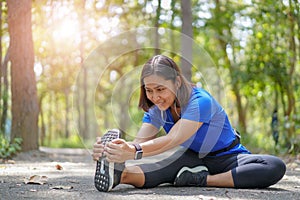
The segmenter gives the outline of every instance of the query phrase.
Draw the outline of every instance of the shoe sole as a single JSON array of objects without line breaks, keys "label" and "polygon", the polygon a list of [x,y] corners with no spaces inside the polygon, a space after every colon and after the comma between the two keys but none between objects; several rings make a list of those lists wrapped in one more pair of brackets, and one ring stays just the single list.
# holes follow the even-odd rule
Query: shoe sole
[{"label": "shoe sole", "polygon": [[191,168],[187,167],[183,167],[177,174],[176,179],[184,172],[186,171],[190,171],[192,173],[197,173],[203,171],[208,171],[207,167],[203,166],[196,166],[198,167]]},{"label": "shoe sole", "polygon": [[[101,156],[97,162],[96,170],[94,178],[94,183],[97,190],[102,192],[106,192],[110,191],[113,187],[114,179],[114,166],[115,166],[113,162],[107,162],[105,156]],[[120,138],[120,131],[116,129],[113,129],[104,134],[102,138],[101,137],[102,144],[106,144],[106,143],[111,141],[114,139]]]}]

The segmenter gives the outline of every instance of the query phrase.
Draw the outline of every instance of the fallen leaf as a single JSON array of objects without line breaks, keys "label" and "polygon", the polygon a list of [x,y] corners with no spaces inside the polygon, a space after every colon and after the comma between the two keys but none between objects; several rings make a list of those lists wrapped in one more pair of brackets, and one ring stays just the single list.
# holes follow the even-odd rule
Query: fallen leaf
[{"label": "fallen leaf", "polygon": [[62,170],[63,168],[61,165],[57,164],[56,167],[57,170]]},{"label": "fallen leaf", "polygon": [[51,189],[64,190],[74,189],[73,188],[73,186],[64,186],[61,185],[57,186],[51,187]]},{"label": "fallen leaf", "polygon": [[28,179],[26,178],[24,181],[25,184],[37,184],[42,185],[46,183],[48,178],[49,177],[45,176],[34,175],[32,176]]},{"label": "fallen leaf", "polygon": [[230,199],[232,198],[228,195],[229,191],[226,190],[225,193],[226,197]]},{"label": "fallen leaf", "polygon": [[73,183],[79,184],[80,182],[79,181],[71,180],[68,182]]},{"label": "fallen leaf", "polygon": [[7,164],[15,164],[15,161],[13,160],[7,160]]}]

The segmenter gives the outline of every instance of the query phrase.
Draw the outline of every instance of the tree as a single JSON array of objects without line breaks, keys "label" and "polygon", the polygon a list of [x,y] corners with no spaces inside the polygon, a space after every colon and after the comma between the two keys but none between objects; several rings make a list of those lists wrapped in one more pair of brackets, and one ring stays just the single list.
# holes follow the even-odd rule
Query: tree
[{"label": "tree", "polygon": [[[1,33],[0,38],[0,99],[2,99],[2,78],[3,74],[2,63],[2,1],[0,4],[1,5],[0,14],[0,29]],[[3,133],[4,131],[4,123],[2,123],[2,113],[0,113],[0,135],[2,131]],[[2,110],[1,100],[0,102],[0,107]],[[5,120],[4,121],[5,123]]]},{"label": "tree", "polygon": [[156,11],[155,26],[156,30],[155,35],[155,51],[154,49],[155,53],[154,51],[155,55],[161,54],[160,53],[160,46],[159,41],[160,37],[159,36],[158,29],[160,25],[160,24],[159,20],[160,22],[161,8],[161,0],[158,0],[158,5]]},{"label": "tree", "polygon": [[[296,98],[298,86],[296,84],[298,80],[297,67],[297,46],[300,44],[296,42],[299,35],[299,27],[297,24],[297,20],[299,20],[299,7],[296,1],[291,1],[287,4],[280,1],[276,6],[270,1],[263,2],[265,3],[260,2],[257,7],[258,8],[252,12],[256,22],[253,27],[253,34],[252,39],[249,44],[250,47],[248,51],[253,53],[249,54],[248,70],[253,75],[253,79],[257,85],[260,85],[260,90],[262,91],[268,86],[272,88],[274,99],[271,105],[278,111],[278,118],[281,119],[283,126],[280,131],[284,141],[283,144],[286,148],[290,149],[291,152],[298,148],[299,141],[296,135],[297,115]],[[272,84],[266,84],[266,79],[267,77]],[[262,80],[261,73],[264,76]],[[260,73],[260,77],[256,75]]]},{"label": "tree", "polygon": [[191,0],[181,0],[182,18],[182,29],[181,48],[182,57],[181,60],[181,65],[182,71],[185,77],[190,81],[192,76],[191,71],[192,54],[193,34],[192,17],[191,4]]},{"label": "tree", "polygon": [[[87,78],[88,80],[87,70],[84,66],[84,61],[85,41],[85,36],[83,32],[81,30],[80,35],[80,42],[79,47],[80,53],[79,58],[80,56],[80,66],[83,71],[83,76],[80,80],[80,77],[78,81],[83,83],[78,83],[83,85],[83,89],[82,91],[78,90],[77,106],[78,116],[78,127],[79,133],[84,139],[88,139],[89,135],[90,127],[89,119],[88,106],[89,102],[87,91],[88,91],[87,87]],[[78,1],[74,3],[76,4],[76,10],[78,14],[79,18],[79,23],[80,29],[85,31],[85,25],[84,21],[85,13],[85,6],[86,2],[84,1]],[[84,106],[79,106],[82,104]]]},{"label": "tree", "polygon": [[[239,63],[237,57],[239,56],[238,52],[241,48],[238,41],[234,34],[235,19],[235,15],[239,14],[239,13],[243,7],[242,5],[236,4],[229,1],[224,2],[219,0],[214,1],[215,6],[211,9],[211,13],[212,17],[208,20],[205,28],[211,30],[211,34],[215,37],[208,44],[209,49],[210,47],[210,52],[216,62],[221,63],[222,68],[228,70],[229,79],[232,91],[234,95],[236,104],[238,119],[238,129],[243,133],[247,133],[246,106],[246,101],[243,97],[241,90],[242,86],[240,82],[241,76],[237,75],[242,73],[242,71]],[[228,53],[228,50],[232,51],[232,53]],[[214,47],[216,44],[217,48]]]},{"label": "tree", "polygon": [[[2,98],[2,106],[1,104],[2,111],[0,114],[1,118],[0,125],[0,132],[5,133],[5,127],[7,118],[8,110],[8,102],[9,96],[8,92],[9,90],[8,71],[8,70],[9,50],[8,50],[5,57],[3,62],[1,65],[1,79],[3,79],[3,84],[1,81],[1,85],[0,90],[1,90],[0,94],[0,98]],[[2,87],[2,83],[3,85],[3,90]]]},{"label": "tree", "polygon": [[2,111],[0,113],[0,133],[5,133],[5,127],[7,118],[8,108],[8,92],[9,88],[7,70],[7,64],[8,52],[6,55],[2,64],[3,53],[5,53],[2,50],[4,45],[3,44],[3,39],[4,32],[2,22],[3,24],[3,17],[6,17],[5,12],[6,14],[5,10],[2,10],[2,9],[4,2],[1,1],[0,3],[1,7],[0,12],[0,29],[1,33],[0,40],[0,107]]},{"label": "tree", "polygon": [[8,22],[10,41],[9,47],[10,49],[11,73],[11,82],[12,104],[12,127],[11,138],[21,137],[23,139],[22,148],[23,151],[33,150],[38,148],[38,113],[39,113],[37,97],[37,92],[35,76],[33,69],[34,65],[34,57],[33,42],[31,26],[32,26],[31,19],[31,14],[32,0],[21,0],[17,1],[13,0],[7,0],[8,10]]}]

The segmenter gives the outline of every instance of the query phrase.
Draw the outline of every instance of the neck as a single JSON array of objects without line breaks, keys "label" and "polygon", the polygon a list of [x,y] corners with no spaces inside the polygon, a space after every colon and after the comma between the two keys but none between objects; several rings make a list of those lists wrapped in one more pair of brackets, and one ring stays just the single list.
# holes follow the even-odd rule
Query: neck
[{"label": "neck", "polygon": [[174,104],[174,105],[170,107],[170,108],[173,118],[179,118],[180,117],[180,113],[181,111],[180,107],[176,107],[176,104]]}]

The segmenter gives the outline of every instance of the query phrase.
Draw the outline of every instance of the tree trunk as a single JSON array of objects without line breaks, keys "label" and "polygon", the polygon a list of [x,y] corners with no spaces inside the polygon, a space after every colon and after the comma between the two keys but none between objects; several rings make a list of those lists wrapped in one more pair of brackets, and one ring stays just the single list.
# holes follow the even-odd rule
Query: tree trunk
[{"label": "tree trunk", "polygon": [[83,67],[84,72],[83,70],[84,75],[83,80],[84,87],[83,94],[83,102],[84,108],[83,106],[84,116],[84,128],[82,134],[83,134],[83,138],[86,139],[88,138],[89,130],[89,118],[88,111],[89,113],[89,108],[88,103],[89,105],[88,98],[88,80],[87,71],[86,67]]},{"label": "tree trunk", "polygon": [[[246,117],[247,119],[245,106],[243,106],[242,100],[242,96],[240,92],[240,86],[239,81],[236,76],[238,70],[239,69],[234,66],[234,63],[232,64],[229,58],[229,56],[226,50],[227,44],[229,44],[230,39],[225,40],[222,38],[229,38],[227,37],[233,38],[232,34],[230,29],[231,25],[225,26],[223,24],[215,28],[217,32],[218,37],[216,39],[218,42],[223,53],[224,57],[224,66],[229,69],[229,71],[231,82],[231,87],[236,99],[238,118],[238,123],[239,121],[238,127],[239,131],[243,133],[247,133],[247,124]],[[216,7],[214,12],[216,17],[216,21],[221,21],[222,14],[220,2],[222,2],[218,0],[216,0]],[[225,28],[229,30],[225,31],[230,35],[224,35],[224,30]],[[234,54],[233,53],[234,58],[233,59],[234,62],[235,58]]]},{"label": "tree trunk", "polygon": [[[9,89],[8,74],[8,69],[9,53],[9,49],[8,49],[2,65],[1,64],[2,70],[1,68],[2,73],[3,85],[3,91],[0,96],[1,99],[2,97],[2,109],[0,125],[0,132],[5,133],[5,127],[7,118],[8,108]],[[2,82],[1,85],[2,87]]]},{"label": "tree trunk", "polygon": [[70,108],[69,103],[69,92],[67,88],[65,92],[64,91],[65,97],[65,107],[66,105],[65,110],[66,114],[65,115],[65,138],[69,138],[70,135],[69,130],[69,106]]},{"label": "tree trunk", "polygon": [[193,34],[192,19],[191,0],[181,0],[182,18],[182,27],[181,48],[181,55],[182,53],[181,62],[181,66],[183,74],[190,82],[192,74],[191,71],[192,64],[192,58]]},{"label": "tree trunk", "polygon": [[[1,106],[1,99],[3,99],[2,94],[2,87],[3,83],[2,82],[3,73],[4,69],[3,71],[2,56],[2,34],[0,36],[0,107],[3,111],[4,109],[3,103]],[[5,123],[6,119],[5,118],[3,123],[3,115],[0,111],[0,134],[2,133],[4,134],[5,129],[4,131]],[[2,33],[2,31],[2,1],[0,4],[1,5],[0,14],[0,29]]]},{"label": "tree trunk", "polygon": [[173,30],[175,29],[174,22],[176,14],[175,13],[175,3],[176,3],[175,1],[171,1],[171,10],[173,11],[172,14],[170,24],[170,29],[171,29],[170,33],[170,37],[171,53],[172,57],[175,57],[176,56],[175,49],[175,41],[174,32]]},{"label": "tree trunk", "polygon": [[155,55],[161,54],[160,53],[160,37],[158,31],[160,25],[159,21],[161,13],[161,0],[158,0],[158,6],[156,10],[155,26],[155,53],[154,51]]},{"label": "tree trunk", "polygon": [[[91,127],[90,125],[91,125],[89,117],[89,105],[90,103],[88,97],[89,96],[88,91],[88,72],[86,68],[84,66],[84,60],[85,40],[85,36],[83,32],[81,31],[80,33],[81,41],[79,45],[80,57],[80,62],[81,70],[83,70],[83,77],[78,77],[79,88],[78,89],[77,96],[77,100],[78,122],[78,127],[79,135],[83,137],[83,139],[88,139]],[[84,19],[85,13],[85,6],[86,2],[87,1],[83,0],[82,1],[78,1],[76,2],[77,12],[79,16],[79,22],[80,28],[81,30],[85,30],[85,23]]]},{"label": "tree trunk", "polygon": [[[1,97],[1,92],[2,92],[1,88],[2,84],[1,85],[2,70],[2,35],[1,33],[0,36],[0,99]],[[2,2],[2,0],[0,3],[1,7],[0,12],[0,28],[2,34]],[[0,105],[1,107],[1,103]],[[0,116],[1,118],[1,114]]]},{"label": "tree trunk", "polygon": [[31,0],[7,0],[8,10],[8,27],[10,38],[10,42],[11,80],[12,106],[12,127],[11,138],[20,137],[23,139],[22,147],[22,151],[38,149],[38,113],[39,113],[37,97],[37,92],[35,76],[33,69],[34,65],[34,54],[32,34],[31,12],[32,2]]},{"label": "tree trunk", "polygon": [[41,127],[39,132],[40,138],[39,137],[40,141],[40,145],[43,146],[45,145],[46,131],[46,127],[44,118],[44,114],[42,104],[43,106],[43,100],[45,96],[45,93],[43,93],[39,98],[39,102],[40,118],[41,121],[40,125]]},{"label": "tree trunk", "polygon": [[77,124],[79,135],[81,136],[83,135],[83,131],[84,131],[82,122],[82,118],[81,103],[81,79],[79,75],[77,82],[78,82],[78,88],[76,92],[76,107],[78,115],[77,120],[78,126]]},{"label": "tree trunk", "polygon": [[54,95],[53,92],[50,92],[49,95],[49,102],[48,100],[49,107],[49,111],[47,112],[48,116],[47,115],[49,122],[48,121],[47,141],[47,145],[50,146],[52,142],[52,138],[53,138],[52,136],[54,132],[53,129],[54,131],[53,124],[54,124],[53,121],[53,108],[55,105],[54,99]]},{"label": "tree trunk", "polygon": [[[293,79],[296,67],[297,58],[296,41],[296,37],[297,37],[295,28],[297,25],[297,21],[292,11],[288,15],[288,19],[290,32],[289,41],[289,51],[291,52],[289,58],[289,66],[290,68],[288,72],[290,78],[286,80],[288,84],[284,84],[287,98],[287,103],[288,103],[285,115],[286,120],[286,124],[290,124],[288,126],[286,125],[288,136],[288,141],[286,141],[287,145],[291,145],[291,151],[294,151],[293,147],[295,136],[296,129],[294,121],[295,120],[294,116],[296,116],[296,111],[294,91],[294,79]],[[290,1],[290,9],[295,10],[293,7],[292,3]]]}]

